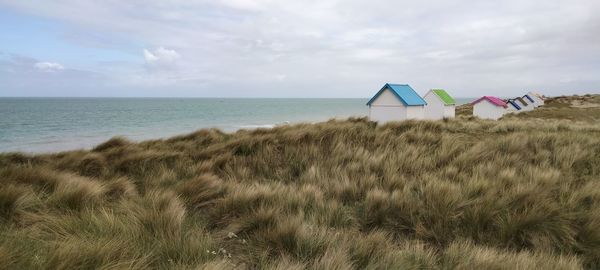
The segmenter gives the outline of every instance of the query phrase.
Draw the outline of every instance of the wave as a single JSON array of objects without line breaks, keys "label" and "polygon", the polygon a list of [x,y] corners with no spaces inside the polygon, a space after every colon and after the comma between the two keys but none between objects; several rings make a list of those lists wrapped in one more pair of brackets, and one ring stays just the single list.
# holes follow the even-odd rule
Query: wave
[{"label": "wave", "polygon": [[242,129],[253,129],[264,128],[268,129],[273,128],[277,126],[286,125],[290,124],[290,122],[289,121],[285,121],[277,124],[264,124],[248,125],[244,125],[238,126]]},{"label": "wave", "polygon": [[273,128],[277,125],[271,124],[267,124],[263,125],[244,125],[240,126],[240,128],[244,129],[248,129],[265,128]]}]

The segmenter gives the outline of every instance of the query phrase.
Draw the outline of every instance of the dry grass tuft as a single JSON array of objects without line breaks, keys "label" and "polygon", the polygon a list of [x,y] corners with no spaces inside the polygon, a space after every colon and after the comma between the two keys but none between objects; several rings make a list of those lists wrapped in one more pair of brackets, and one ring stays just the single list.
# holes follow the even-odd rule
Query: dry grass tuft
[{"label": "dry grass tuft", "polygon": [[95,152],[101,152],[117,148],[122,148],[130,144],[130,142],[126,139],[122,137],[115,137],[97,146],[92,150]]},{"label": "dry grass tuft", "polygon": [[170,237],[181,235],[182,230],[182,226],[186,212],[184,206],[173,192],[155,191],[151,191],[140,198],[136,198],[136,204],[130,207],[133,207],[132,212],[133,217],[140,222],[149,234],[157,236],[160,235],[164,235]]},{"label": "dry grass tuft", "polygon": [[193,179],[182,182],[176,186],[176,190],[182,197],[188,206],[192,209],[196,209],[203,208],[215,203],[215,200],[223,195],[224,191],[224,186],[221,179],[214,175],[208,174],[203,174]]},{"label": "dry grass tuft", "polygon": [[108,173],[108,164],[103,156],[95,153],[90,153],[85,156],[79,161],[78,166],[80,174],[84,176],[95,177],[100,177]]},{"label": "dry grass tuft", "polygon": [[23,186],[16,186],[13,184],[8,184],[0,187],[0,221],[7,221],[13,218],[13,216],[24,210],[23,208],[27,197],[31,191],[27,188]]},{"label": "dry grass tuft", "polygon": [[56,186],[54,191],[49,198],[49,202],[60,208],[65,208],[74,210],[78,210],[84,207],[100,203],[106,191],[104,187],[99,183],[90,179],[78,176],[67,175],[63,175],[60,182]]}]

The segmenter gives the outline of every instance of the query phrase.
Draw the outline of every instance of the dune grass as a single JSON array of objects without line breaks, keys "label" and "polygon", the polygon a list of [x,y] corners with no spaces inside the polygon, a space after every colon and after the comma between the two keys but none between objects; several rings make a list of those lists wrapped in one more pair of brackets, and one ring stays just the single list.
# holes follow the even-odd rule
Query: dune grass
[{"label": "dune grass", "polygon": [[562,96],[549,99],[546,105],[533,111],[527,112],[518,116],[521,118],[534,118],[557,119],[565,119],[577,121],[587,121],[589,122],[600,121],[600,95],[585,95],[581,96]]},{"label": "dune grass", "polygon": [[[600,95],[590,95],[572,96],[562,96],[547,98],[544,106],[539,107],[532,111],[523,112],[518,114],[508,114],[504,116],[504,118],[535,119],[550,119],[563,120],[582,121],[593,122],[600,121]],[[473,106],[470,104],[466,104],[456,107],[456,115],[467,117],[472,116],[473,112]]]},{"label": "dune grass", "polygon": [[593,117],[580,121],[559,120],[556,113],[508,117],[496,122],[463,117],[444,121],[408,121],[379,126],[362,118],[313,124],[301,124],[227,134],[217,130],[209,129],[168,139],[135,143],[115,137],[89,151],[73,151],[46,155],[0,154],[0,267],[9,269],[400,269],[600,269],[600,123]]}]

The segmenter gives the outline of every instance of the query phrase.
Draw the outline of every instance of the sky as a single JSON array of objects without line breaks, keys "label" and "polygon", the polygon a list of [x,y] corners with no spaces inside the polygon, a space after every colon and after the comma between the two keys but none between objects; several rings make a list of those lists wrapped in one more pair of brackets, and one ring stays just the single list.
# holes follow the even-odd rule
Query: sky
[{"label": "sky", "polygon": [[443,88],[456,97],[475,97],[483,95],[514,96],[533,90],[549,96],[568,94],[600,93],[600,0],[506,0],[500,1],[442,0],[175,0],[0,0],[0,96],[83,97],[243,97],[368,98],[386,83],[406,83],[422,94],[433,88]]}]

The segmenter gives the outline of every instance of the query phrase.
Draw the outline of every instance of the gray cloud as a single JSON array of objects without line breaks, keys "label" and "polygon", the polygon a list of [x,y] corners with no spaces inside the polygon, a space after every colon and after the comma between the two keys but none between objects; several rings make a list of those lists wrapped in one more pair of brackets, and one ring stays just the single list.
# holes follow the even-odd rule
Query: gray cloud
[{"label": "gray cloud", "polygon": [[[139,54],[141,66],[130,63],[118,66],[103,66],[98,68],[114,88],[139,89],[139,95],[242,96],[368,97],[385,82],[411,83],[421,94],[434,87],[446,88],[457,96],[477,96],[482,94],[515,95],[529,89],[552,95],[570,93],[600,92],[600,82],[597,75],[600,71],[600,3],[596,0],[552,1],[531,0],[481,1],[457,0],[453,1],[431,0],[418,1],[300,0],[277,1],[273,0],[125,1],[61,0],[43,2],[30,0],[16,1],[0,0],[0,4],[26,13],[57,19],[93,32],[110,33],[123,41],[109,40],[104,47],[121,48],[113,44],[145,43]],[[102,47],[103,38],[91,37],[95,45]],[[161,89],[178,89],[163,94]]]}]

